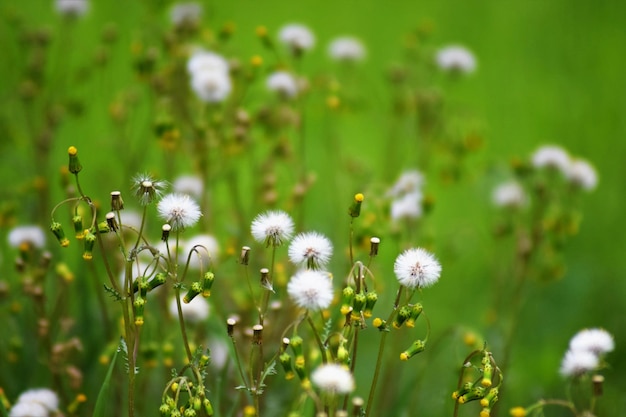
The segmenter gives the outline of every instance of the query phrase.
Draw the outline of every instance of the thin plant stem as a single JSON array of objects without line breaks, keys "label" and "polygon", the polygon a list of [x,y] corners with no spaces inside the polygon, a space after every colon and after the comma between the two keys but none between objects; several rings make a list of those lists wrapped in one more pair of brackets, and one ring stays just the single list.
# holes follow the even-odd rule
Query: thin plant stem
[{"label": "thin plant stem", "polygon": [[313,321],[311,317],[307,311],[306,315],[307,321],[309,324],[311,328],[319,348],[323,364],[326,364],[328,360],[327,357],[326,350],[318,332]]},{"label": "thin plant stem", "polygon": [[[370,415],[370,411],[374,400],[374,395],[380,372],[384,350],[386,338],[389,332],[388,331],[384,331],[381,337],[375,369],[374,375],[372,381],[369,394],[365,414],[366,417]],[[401,285],[398,290],[394,303],[393,308],[387,320],[387,324],[391,322],[396,314],[398,309],[399,303],[404,287]]]}]

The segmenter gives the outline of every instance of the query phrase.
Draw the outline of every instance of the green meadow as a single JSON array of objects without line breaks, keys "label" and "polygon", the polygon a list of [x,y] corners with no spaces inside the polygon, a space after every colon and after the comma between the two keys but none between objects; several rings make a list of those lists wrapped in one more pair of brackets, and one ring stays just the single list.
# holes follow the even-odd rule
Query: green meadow
[{"label": "green meadow", "polygon": [[[51,1],[27,0],[0,2],[0,181],[0,390],[0,416],[27,416],[10,412],[21,392],[46,387],[59,394],[59,406],[50,416],[158,415],[166,397],[176,398],[170,415],[211,415],[203,405],[193,412],[193,398],[208,398],[216,416],[377,416],[507,416],[513,407],[525,407],[530,416],[618,416],[626,414],[625,307],[626,236],[621,222],[626,205],[626,108],[625,3],[548,1],[396,1],[392,2],[247,0],[201,2],[204,11],[197,23],[177,31],[170,19],[171,2],[160,0],[117,2],[92,0],[85,16],[59,16]],[[283,210],[293,218],[296,233],[314,230],[328,237],[335,251],[327,267],[336,295],[328,308],[304,313],[289,296],[286,285],[298,269],[289,259],[288,246],[255,240],[249,229],[255,217],[269,210]],[[166,272],[168,283],[148,296],[138,324],[135,252],[141,245],[144,255],[162,241],[164,217],[157,212],[158,199],[142,207],[137,174],[172,183],[181,175],[196,175],[205,183],[197,201],[203,215],[195,225],[171,232],[166,255],[141,272]],[[226,99],[206,104],[193,93],[186,64],[197,47],[227,58],[232,89]],[[585,328],[601,328],[612,334],[615,344],[594,370],[571,377],[559,373],[571,337]],[[530,163],[534,151],[553,144],[594,166],[598,181],[592,189],[575,189],[549,168],[545,173]],[[442,269],[435,286],[399,287],[393,267],[398,254],[418,246],[435,255]],[[180,328],[184,319],[167,309],[172,296],[182,297],[206,270],[216,277],[207,300],[209,316]],[[419,217],[393,219],[389,191],[404,171],[421,172]],[[455,404],[453,393],[486,372],[480,358],[491,357],[500,394],[497,402]],[[348,395],[328,394],[308,378],[326,360],[347,365],[355,381]],[[199,234],[211,234],[219,246],[199,272],[187,272],[181,243]],[[128,233],[99,227],[111,209],[111,191],[120,191],[127,210],[146,217]],[[443,70],[434,63],[437,51],[449,45],[464,45],[476,59],[475,71]],[[343,311],[342,289],[364,284],[379,296],[371,316]],[[329,58],[328,43],[342,34],[359,38],[367,51],[363,61],[343,63]],[[294,54],[278,40],[280,28],[292,22],[305,24],[315,35],[314,48]],[[497,185],[515,178],[528,189],[529,200],[514,209],[494,205],[492,194]],[[280,340],[296,334],[304,339],[306,367],[291,380],[278,359],[280,353],[299,354]],[[298,76],[298,96],[292,99],[267,90],[266,78],[278,69]],[[44,247],[13,247],[9,232],[22,225],[38,225],[46,232]],[[425,308],[414,328],[396,327],[398,300]],[[84,241],[75,238],[72,217],[79,213],[94,239],[92,259],[85,259]],[[405,361],[397,357],[415,341],[427,339],[424,351]],[[63,248],[50,230],[51,221],[60,223],[71,243]],[[592,395],[591,374],[603,375],[603,395]],[[259,268],[269,268],[273,291],[259,284]],[[262,343],[252,335],[252,326],[263,319],[267,315]],[[350,354],[343,362],[334,343],[344,337]],[[75,146],[82,170],[68,163],[68,148]],[[234,337],[227,333],[226,319],[237,317]],[[241,262],[241,246],[251,247],[249,264]],[[378,253],[372,256],[371,237],[380,238]],[[364,398],[363,410],[352,407],[354,397]],[[392,319],[377,329],[373,319]],[[131,348],[117,353],[121,339]],[[474,368],[462,366],[471,353]],[[220,348],[227,358],[215,365]],[[198,397],[190,394],[200,386],[206,390]],[[545,407],[528,408],[547,399]]]}]

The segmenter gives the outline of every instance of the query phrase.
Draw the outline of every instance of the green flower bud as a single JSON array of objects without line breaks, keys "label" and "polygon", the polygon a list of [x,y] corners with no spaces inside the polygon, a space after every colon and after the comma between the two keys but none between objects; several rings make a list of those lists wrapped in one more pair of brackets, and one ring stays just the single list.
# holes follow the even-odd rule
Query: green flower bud
[{"label": "green flower bud", "polygon": [[92,253],[96,240],[96,236],[92,234],[89,230],[85,230],[84,238],[84,242],[83,259],[87,260],[91,260],[93,257]]},{"label": "green flower bud", "polygon": [[203,406],[206,414],[210,417],[214,415],[214,413],[212,405],[209,399],[205,398],[203,401]]},{"label": "green flower bud", "polygon": [[350,286],[346,286],[342,291],[342,299],[341,314],[344,316],[352,311],[352,305],[354,298],[355,294],[355,290]]},{"label": "green flower bud", "polygon": [[409,317],[406,322],[406,326],[411,328],[415,326],[415,322],[420,315],[423,310],[423,308],[422,304],[418,303],[411,306],[411,313]]},{"label": "green flower bud", "polygon": [[378,299],[377,293],[373,291],[367,293],[366,298],[366,303],[364,313],[364,317],[368,318],[372,316],[372,311]]},{"label": "green flower bud", "polygon": [[408,360],[409,359],[415,355],[424,351],[425,349],[425,341],[420,340],[416,340],[409,348],[400,354],[400,359],[404,361]]},{"label": "green flower bud", "polygon": [[134,303],[134,307],[135,325],[138,326],[142,326],[144,323],[144,310],[145,308],[146,300],[139,295],[135,298],[133,305]]},{"label": "green flower bud", "polygon": [[358,217],[360,216],[361,206],[364,199],[364,195],[362,193],[358,193],[354,196],[354,200],[352,204],[349,209],[349,215],[354,218],[354,217]]},{"label": "green flower bud", "polygon": [[76,147],[72,146],[71,145],[68,149],[69,161],[69,166],[68,168],[70,173],[74,174],[78,174],[82,169],[82,167],[79,160],[77,155],[77,151]]},{"label": "green flower bud", "polygon": [[202,292],[202,296],[206,298],[210,296],[211,294],[211,288],[213,284],[214,280],[214,274],[211,272],[206,272],[203,276],[202,281],[202,285],[203,289]]},{"label": "green flower bud", "polygon": [[57,239],[62,247],[66,247],[70,244],[69,239],[66,237],[61,224],[53,221],[51,224],[50,229]]},{"label": "green flower bud", "polygon": [[367,299],[365,294],[362,292],[360,293],[355,295],[353,302],[353,311],[356,315],[356,313],[360,313],[365,308],[366,302]]},{"label": "green flower bud", "polygon": [[184,296],[183,300],[186,304],[187,303],[191,302],[196,296],[202,292],[202,285],[200,282],[196,281],[197,282],[193,282],[190,288],[185,296]]},{"label": "green flower bud", "polygon": [[291,357],[286,351],[279,356],[279,360],[285,372],[285,379],[287,380],[291,380],[295,376],[292,365]]},{"label": "green flower bud", "polygon": [[84,238],[85,232],[83,225],[83,220],[81,215],[77,215],[73,216],[72,220],[74,227],[75,235],[76,239],[80,240]]},{"label": "green flower bud", "polygon": [[148,291],[151,291],[157,287],[166,283],[166,278],[167,277],[165,273],[158,273],[149,281],[148,286]]},{"label": "green flower bud", "polygon": [[403,306],[399,309],[398,313],[394,319],[393,323],[393,327],[397,329],[400,328],[411,315],[412,309],[408,306]]}]

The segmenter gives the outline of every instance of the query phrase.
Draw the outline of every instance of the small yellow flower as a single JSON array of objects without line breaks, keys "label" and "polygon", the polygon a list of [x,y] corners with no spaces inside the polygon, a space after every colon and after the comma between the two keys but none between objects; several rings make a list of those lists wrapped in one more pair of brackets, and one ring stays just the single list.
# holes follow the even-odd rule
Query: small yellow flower
[{"label": "small yellow flower", "polygon": [[526,410],[522,407],[515,407],[510,410],[510,415],[513,417],[525,417],[526,415]]}]

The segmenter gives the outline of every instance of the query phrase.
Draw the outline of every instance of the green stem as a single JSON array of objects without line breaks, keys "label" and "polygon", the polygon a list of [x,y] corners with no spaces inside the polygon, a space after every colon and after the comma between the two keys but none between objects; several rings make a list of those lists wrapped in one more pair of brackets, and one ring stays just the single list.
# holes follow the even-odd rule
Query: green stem
[{"label": "green stem", "polygon": [[[366,408],[365,415],[366,417],[370,415],[370,411],[373,403],[375,390],[380,372],[384,350],[386,338],[389,332],[388,331],[384,331],[381,337],[376,364],[375,367],[375,372],[372,381],[368,398],[368,402]],[[404,287],[400,286],[398,290],[392,311],[387,319],[387,323],[391,323],[397,311],[402,292]]]},{"label": "green stem", "polygon": [[322,359],[322,364],[326,364],[328,360],[327,357],[326,350],[323,343],[310,315],[309,316],[308,312],[306,313],[307,321],[311,328],[319,348]]}]

